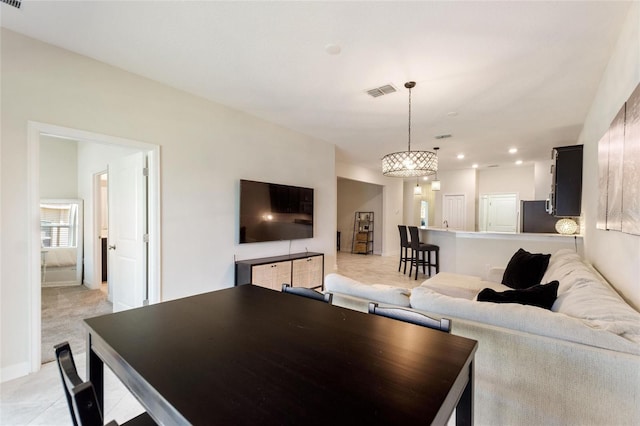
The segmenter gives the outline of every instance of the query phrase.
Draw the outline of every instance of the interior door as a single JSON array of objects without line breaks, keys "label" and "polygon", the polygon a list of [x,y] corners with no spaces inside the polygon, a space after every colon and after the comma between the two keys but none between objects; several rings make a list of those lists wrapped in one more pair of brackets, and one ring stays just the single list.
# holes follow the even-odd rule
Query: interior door
[{"label": "interior door", "polygon": [[487,229],[488,232],[506,232],[515,233],[517,228],[517,220],[518,216],[517,209],[517,198],[516,194],[504,194],[502,195],[491,195],[488,200]]},{"label": "interior door", "polygon": [[466,207],[465,194],[460,195],[443,195],[443,227],[447,227],[454,230],[465,230],[465,213]]},{"label": "interior door", "polygon": [[144,153],[140,152],[119,159],[108,164],[108,201],[109,217],[108,242],[109,254],[108,261],[109,267],[108,284],[112,291],[113,306],[115,312],[142,306],[147,298],[147,244],[145,240],[147,225],[146,207],[147,203],[145,168],[146,162],[146,157]]}]

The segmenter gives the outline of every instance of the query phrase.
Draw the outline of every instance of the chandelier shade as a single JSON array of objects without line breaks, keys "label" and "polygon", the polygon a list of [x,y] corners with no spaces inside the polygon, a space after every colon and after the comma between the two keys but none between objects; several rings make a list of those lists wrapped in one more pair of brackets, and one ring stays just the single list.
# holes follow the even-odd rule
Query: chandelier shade
[{"label": "chandelier shade", "polygon": [[400,178],[427,176],[437,172],[438,165],[437,156],[434,152],[426,151],[411,151],[411,89],[415,86],[415,82],[406,82],[405,86],[409,91],[409,109],[408,132],[408,147],[407,151],[396,152],[385,155],[382,159],[382,169],[383,175],[391,177],[402,177]]},{"label": "chandelier shade", "polygon": [[437,157],[433,152],[425,151],[404,151],[400,152],[396,152],[385,155],[382,159],[382,171],[385,176],[396,177],[417,177],[431,175],[436,172],[438,165]]}]

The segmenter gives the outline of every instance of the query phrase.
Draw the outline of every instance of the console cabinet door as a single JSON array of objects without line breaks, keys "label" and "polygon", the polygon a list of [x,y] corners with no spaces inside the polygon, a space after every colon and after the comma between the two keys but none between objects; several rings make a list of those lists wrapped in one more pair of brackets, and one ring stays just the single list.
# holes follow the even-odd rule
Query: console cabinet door
[{"label": "console cabinet door", "polygon": [[304,259],[293,260],[293,264],[292,285],[295,286],[311,288],[316,287],[321,287],[323,283],[323,256],[315,256]]},{"label": "console cabinet door", "polygon": [[281,291],[283,283],[290,283],[291,279],[292,263],[291,261],[286,261],[284,262],[280,262],[268,264],[258,265],[252,267],[252,279],[250,283],[279,291]]}]

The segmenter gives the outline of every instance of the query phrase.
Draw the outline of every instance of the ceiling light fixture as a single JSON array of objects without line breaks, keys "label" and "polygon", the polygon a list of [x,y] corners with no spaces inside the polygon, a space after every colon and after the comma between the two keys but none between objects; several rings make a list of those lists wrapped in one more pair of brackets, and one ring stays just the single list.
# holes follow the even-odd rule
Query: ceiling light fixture
[{"label": "ceiling light fixture", "polygon": [[508,152],[511,154],[514,154],[518,152],[517,148],[510,148]]},{"label": "ceiling light fixture", "polygon": [[414,177],[430,175],[437,172],[437,155],[429,151],[411,151],[411,89],[417,84],[414,82],[406,82],[405,86],[409,91],[409,109],[408,132],[408,151],[396,152],[385,155],[382,159],[382,171],[385,176],[396,177]]},{"label": "ceiling light fixture", "polygon": [[474,164],[473,163],[472,168],[478,168],[478,164]]},{"label": "ceiling light fixture", "polygon": [[[437,168],[436,170],[435,177],[433,181],[431,183],[431,190],[434,191],[439,191],[441,188],[440,181],[438,180],[437,173]],[[439,147],[434,147],[434,149],[436,157],[436,163],[437,161],[437,153],[439,149]]]},{"label": "ceiling light fixture", "polygon": [[414,188],[414,195],[422,195],[422,188],[419,184],[418,182],[418,178],[416,178],[416,186]]},{"label": "ceiling light fixture", "polygon": [[518,160],[514,163],[517,165],[521,165],[523,162],[522,160]]},{"label": "ceiling light fixture", "polygon": [[459,159],[464,159],[465,157],[465,155],[463,154],[458,154],[457,157]]}]

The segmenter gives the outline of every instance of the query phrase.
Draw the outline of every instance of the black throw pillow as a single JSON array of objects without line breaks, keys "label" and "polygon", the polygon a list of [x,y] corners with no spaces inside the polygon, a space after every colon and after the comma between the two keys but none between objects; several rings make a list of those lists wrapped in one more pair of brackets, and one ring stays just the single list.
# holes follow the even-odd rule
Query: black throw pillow
[{"label": "black throw pillow", "polygon": [[550,310],[557,297],[559,281],[553,281],[549,283],[533,286],[526,289],[513,290],[509,290],[502,292],[496,292],[495,290],[488,288],[483,289],[478,295],[477,300],[483,302],[506,303],[517,303],[527,305],[535,306]]},{"label": "black throw pillow", "polygon": [[523,289],[540,284],[549,263],[550,254],[533,254],[521,248],[511,258],[505,270],[502,281],[502,284],[515,289]]}]

